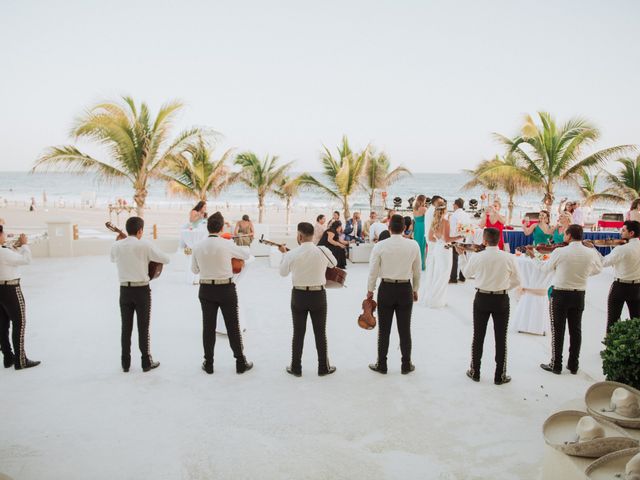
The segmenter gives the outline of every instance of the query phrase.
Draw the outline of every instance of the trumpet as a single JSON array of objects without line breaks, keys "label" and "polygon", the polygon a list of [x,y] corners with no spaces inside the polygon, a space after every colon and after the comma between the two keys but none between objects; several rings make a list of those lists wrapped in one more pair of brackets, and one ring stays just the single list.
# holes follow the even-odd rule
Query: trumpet
[{"label": "trumpet", "polygon": [[27,239],[26,234],[22,233],[17,237],[17,238],[10,243],[9,247],[13,249],[17,249],[23,245],[27,244]]}]

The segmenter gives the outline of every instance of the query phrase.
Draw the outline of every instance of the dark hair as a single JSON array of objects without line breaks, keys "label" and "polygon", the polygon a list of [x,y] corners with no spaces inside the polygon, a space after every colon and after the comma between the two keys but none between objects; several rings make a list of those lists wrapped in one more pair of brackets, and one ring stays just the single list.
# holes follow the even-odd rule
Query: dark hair
[{"label": "dark hair", "polygon": [[444,199],[444,198],[438,195],[433,195],[430,200],[431,203],[433,203],[439,199],[445,200]]},{"label": "dark hair", "polygon": [[192,210],[199,212],[201,212],[204,207],[206,204],[206,202],[204,201],[199,201],[193,208]]},{"label": "dark hair", "polygon": [[218,212],[215,213],[208,218],[207,225],[207,229],[209,233],[219,233],[224,226],[224,219],[222,215]]},{"label": "dark hair", "polygon": [[245,221],[250,221],[250,220],[249,216],[245,214],[245,215],[242,216],[242,220]]},{"label": "dark hair", "polygon": [[462,198],[458,198],[454,201],[454,205],[455,205],[460,208],[464,208],[464,200]]},{"label": "dark hair", "polygon": [[631,210],[637,209],[639,204],[640,204],[640,198],[636,198],[638,199],[634,199],[631,204]]},{"label": "dark hair", "polygon": [[308,238],[313,236],[314,234],[314,229],[313,225],[307,222],[302,222],[297,224],[297,231],[304,237]]},{"label": "dark hair", "polygon": [[407,229],[412,226],[413,221],[411,217],[410,216],[406,216],[402,219],[404,219],[404,223],[405,229]]},{"label": "dark hair", "polygon": [[625,220],[624,225],[627,229],[629,232],[633,232],[633,237],[635,238],[639,238],[640,236],[640,222],[636,221],[626,221]]},{"label": "dark hair", "polygon": [[392,234],[399,234],[403,232],[404,228],[404,219],[400,214],[395,214],[390,217],[388,228]]},{"label": "dark hair", "polygon": [[0,233],[3,233],[3,225],[0,224]]},{"label": "dark hair", "polygon": [[565,231],[565,234],[569,234],[572,240],[578,241],[582,241],[583,239],[583,229],[580,225],[574,224],[570,224]]},{"label": "dark hair", "polygon": [[128,235],[135,235],[144,228],[144,221],[142,218],[134,216],[127,219],[125,226],[126,231]]},{"label": "dark hair", "polygon": [[331,225],[328,230],[333,232],[334,234],[337,233],[337,229],[341,227],[342,227],[342,222],[338,220],[335,220]]},{"label": "dark hair", "polygon": [[323,214],[321,214],[317,216],[316,221],[318,222],[326,216]]},{"label": "dark hair", "polygon": [[496,246],[499,244],[500,236],[500,232],[497,228],[489,227],[483,231],[483,237],[486,242],[489,246]]},{"label": "dark hair", "polygon": [[339,211],[335,211],[332,213],[337,214],[338,214],[338,217],[340,217],[340,212]]},{"label": "dark hair", "polygon": [[381,241],[390,238],[390,234],[389,230],[383,230],[378,237],[378,241]]}]

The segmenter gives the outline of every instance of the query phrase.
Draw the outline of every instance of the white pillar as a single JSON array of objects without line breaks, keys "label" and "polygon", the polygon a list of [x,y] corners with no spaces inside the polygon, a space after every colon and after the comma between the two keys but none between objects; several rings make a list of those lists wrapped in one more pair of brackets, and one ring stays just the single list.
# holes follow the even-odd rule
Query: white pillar
[{"label": "white pillar", "polygon": [[73,230],[71,221],[64,219],[48,221],[47,224],[49,251],[49,257],[68,257],[73,256]]}]

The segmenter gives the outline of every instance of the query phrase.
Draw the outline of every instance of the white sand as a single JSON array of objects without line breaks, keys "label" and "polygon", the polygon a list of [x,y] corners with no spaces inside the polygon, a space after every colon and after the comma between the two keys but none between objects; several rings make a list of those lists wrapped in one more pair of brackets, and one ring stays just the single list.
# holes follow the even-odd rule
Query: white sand
[{"label": "white sand", "polygon": [[605,300],[611,276],[607,271],[591,281],[587,299],[580,374],[555,376],[539,369],[538,364],[549,360],[549,338],[512,333],[509,338],[509,370],[513,383],[499,387],[493,385],[493,339],[487,336],[481,384],[474,383],[465,376],[470,354],[472,284],[459,285],[449,288],[450,307],[437,311],[416,307],[413,319],[413,359],[417,371],[407,376],[400,375],[397,335],[394,329],[387,376],[376,375],[366,367],[376,356],[376,332],[358,329],[356,319],[365,290],[367,265],[349,265],[348,289],[329,292],[328,338],[331,361],[339,368],[334,376],[319,378],[316,374],[316,356],[310,324],[307,331],[302,379],[291,377],[283,371],[290,359],[291,327],[289,308],[289,279],[281,279],[263,258],[253,263],[238,289],[246,312],[245,348],[248,359],[256,362],[253,371],[237,376],[226,336],[218,336],[214,376],[202,373],[201,320],[196,287],[184,284],[184,258],[177,253],[161,278],[153,282],[152,351],[161,368],[142,374],[134,332],[132,372],[120,372],[118,289],[114,266],[104,257],[39,259],[24,270],[23,287],[28,305],[27,354],[44,364],[28,371],[1,370],[0,375],[3,411],[0,432],[0,471],[20,480],[73,479],[368,479],[537,479],[543,450],[541,427],[544,419],[566,401],[582,396],[593,379],[602,379],[598,354],[605,321]]}]

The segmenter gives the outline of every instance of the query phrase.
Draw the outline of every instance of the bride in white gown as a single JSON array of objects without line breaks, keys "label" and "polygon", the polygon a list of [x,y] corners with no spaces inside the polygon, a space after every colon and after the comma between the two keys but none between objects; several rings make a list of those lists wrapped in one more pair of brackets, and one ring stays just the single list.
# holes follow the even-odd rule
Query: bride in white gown
[{"label": "bride in white gown", "polygon": [[444,202],[435,207],[433,219],[427,230],[428,249],[426,263],[426,269],[421,283],[422,287],[419,296],[421,305],[431,308],[441,308],[446,306],[447,287],[452,266],[452,253],[450,249],[444,247],[447,243],[458,240],[462,237],[451,237],[449,223],[446,217],[447,208]]}]

